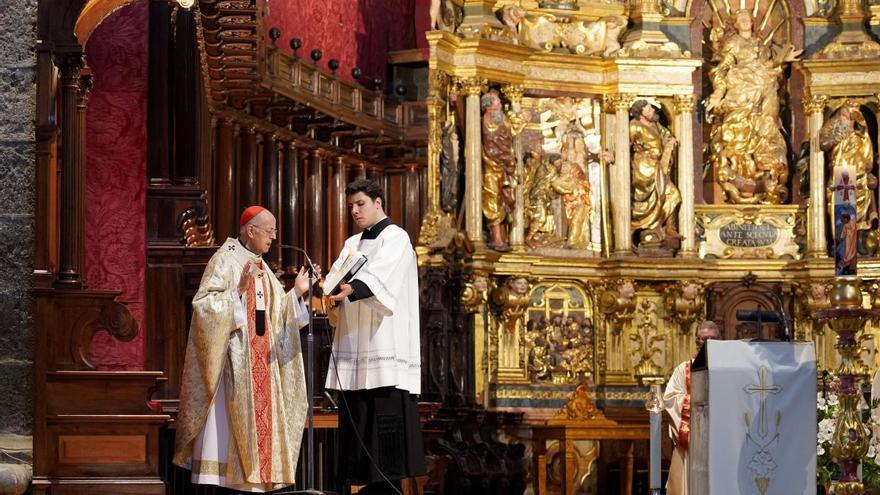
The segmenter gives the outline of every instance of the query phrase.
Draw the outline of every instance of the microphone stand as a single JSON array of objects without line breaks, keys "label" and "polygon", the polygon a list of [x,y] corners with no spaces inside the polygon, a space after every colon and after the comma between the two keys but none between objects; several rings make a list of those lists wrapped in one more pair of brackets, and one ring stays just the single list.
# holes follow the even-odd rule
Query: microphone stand
[{"label": "microphone stand", "polygon": [[308,330],[306,336],[306,346],[309,356],[309,361],[306,371],[307,400],[308,404],[307,417],[307,423],[308,427],[306,432],[308,457],[306,461],[306,489],[281,493],[312,495],[321,495],[325,493],[315,489],[315,481],[314,420],[313,399],[314,383],[314,365],[315,361],[314,350],[314,326],[313,291],[316,270],[306,251],[298,247],[285,245],[281,247],[290,248],[302,253],[306,261],[309,276],[308,299]]}]

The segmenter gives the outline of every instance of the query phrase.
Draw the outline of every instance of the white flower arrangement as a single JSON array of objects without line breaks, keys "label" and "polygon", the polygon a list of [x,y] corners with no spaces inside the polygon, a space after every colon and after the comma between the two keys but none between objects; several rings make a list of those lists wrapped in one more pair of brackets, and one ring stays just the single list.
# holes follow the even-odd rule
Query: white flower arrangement
[{"label": "white flower arrangement", "polygon": [[[830,485],[831,481],[839,477],[839,468],[830,453],[832,440],[836,427],[836,420],[839,410],[839,398],[837,393],[839,383],[835,374],[826,372],[822,382],[822,388],[817,394],[817,476],[820,484]],[[863,418],[870,434],[870,440],[868,452],[862,461],[862,468],[863,482],[867,488],[880,488],[880,425],[871,413],[871,408],[863,397],[859,402]],[[879,401],[874,400],[876,408]]]}]

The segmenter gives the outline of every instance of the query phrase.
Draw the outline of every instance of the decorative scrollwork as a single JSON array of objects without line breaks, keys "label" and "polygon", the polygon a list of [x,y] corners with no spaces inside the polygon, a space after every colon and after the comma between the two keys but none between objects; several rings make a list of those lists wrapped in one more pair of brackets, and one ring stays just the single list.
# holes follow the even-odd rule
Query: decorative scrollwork
[{"label": "decorative scrollwork", "polygon": [[579,384],[570,398],[566,405],[558,410],[553,419],[562,420],[586,420],[605,419],[605,415],[595,405],[589,394],[588,384]]},{"label": "decorative scrollwork", "polygon": [[209,216],[205,214],[201,206],[186,208],[180,215],[177,222],[181,245],[182,244],[188,247],[209,247],[214,245],[215,239],[213,230]]},{"label": "decorative scrollwork", "polygon": [[107,332],[118,341],[125,342],[133,341],[138,332],[138,327],[127,305],[114,301],[107,301],[100,306],[100,311],[96,307],[94,312],[89,312],[88,316],[76,324],[71,335],[71,350],[76,362],[90,369],[96,369],[89,358],[91,342],[96,333],[103,330]]},{"label": "decorative scrollwork", "polygon": [[670,321],[674,321],[679,323],[679,328],[682,333],[687,333],[691,325],[698,316],[702,315],[705,302],[705,287],[700,283],[681,281],[664,288],[664,304],[666,311],[666,318]]},{"label": "decorative scrollwork", "polygon": [[598,309],[601,316],[614,324],[613,332],[618,333],[622,325],[632,321],[636,305],[635,294],[635,287],[632,280],[623,279],[604,283],[598,297]]},{"label": "decorative scrollwork", "polygon": [[529,282],[527,278],[523,277],[511,277],[505,283],[500,285],[491,291],[490,298],[492,304],[500,314],[500,320],[504,329],[511,332],[515,330],[516,324],[523,316],[529,304]]}]

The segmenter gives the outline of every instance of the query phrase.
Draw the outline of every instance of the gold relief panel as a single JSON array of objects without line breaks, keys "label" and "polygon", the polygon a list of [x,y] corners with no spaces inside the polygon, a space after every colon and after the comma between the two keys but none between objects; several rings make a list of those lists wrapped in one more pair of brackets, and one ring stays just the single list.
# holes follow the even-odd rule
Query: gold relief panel
[{"label": "gold relief panel", "polygon": [[594,332],[590,300],[582,288],[572,283],[539,283],[531,292],[525,335],[525,349],[529,379],[535,383],[569,384],[582,383],[591,379],[594,372],[593,362]]},{"label": "gold relief panel", "polygon": [[654,378],[663,376],[662,368],[657,364],[655,356],[662,355],[664,351],[663,346],[666,336],[660,324],[659,303],[653,298],[640,298],[636,312],[636,320],[633,328],[629,335],[629,339],[632,343],[631,356],[633,365],[634,376],[641,378]]},{"label": "gold relief panel", "polygon": [[800,259],[805,235],[803,222],[806,215],[805,207],[794,205],[765,206],[760,207],[737,205],[696,205],[697,229],[697,236],[700,258],[741,259]]}]

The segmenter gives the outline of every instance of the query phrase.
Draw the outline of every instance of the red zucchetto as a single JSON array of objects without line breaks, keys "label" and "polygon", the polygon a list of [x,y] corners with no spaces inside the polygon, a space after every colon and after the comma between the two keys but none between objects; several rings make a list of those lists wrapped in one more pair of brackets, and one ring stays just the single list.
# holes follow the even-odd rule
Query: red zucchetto
[{"label": "red zucchetto", "polygon": [[240,227],[244,226],[254,218],[254,217],[267,210],[263,206],[254,205],[246,208],[242,213],[240,217]]}]

